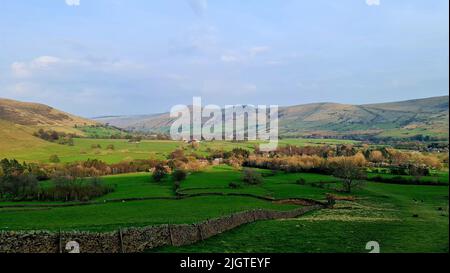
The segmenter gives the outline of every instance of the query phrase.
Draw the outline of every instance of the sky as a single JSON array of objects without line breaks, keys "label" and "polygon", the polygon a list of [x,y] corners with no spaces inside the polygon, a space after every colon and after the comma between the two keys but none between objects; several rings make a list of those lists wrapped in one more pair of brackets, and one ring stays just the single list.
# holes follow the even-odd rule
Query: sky
[{"label": "sky", "polygon": [[0,97],[43,103],[68,112],[87,117],[159,113],[168,111],[176,104],[191,104],[193,96],[202,96],[203,103],[224,106],[228,104],[272,104],[284,106],[318,102],[330,102],[362,104],[446,95],[449,89],[449,0],[443,0],[256,0],[6,0],[0,0]]}]

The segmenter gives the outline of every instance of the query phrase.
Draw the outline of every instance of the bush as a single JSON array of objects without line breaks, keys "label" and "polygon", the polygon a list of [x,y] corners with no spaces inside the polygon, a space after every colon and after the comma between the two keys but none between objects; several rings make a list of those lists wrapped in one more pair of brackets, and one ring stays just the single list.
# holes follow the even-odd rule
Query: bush
[{"label": "bush", "polygon": [[92,144],[91,147],[93,149],[101,149],[101,145],[99,144]]},{"label": "bush", "polygon": [[30,199],[37,192],[38,186],[38,182],[36,178],[32,175],[26,172],[19,174],[17,173],[0,177],[0,199],[7,200],[15,200]]},{"label": "bush", "polygon": [[246,168],[243,172],[243,180],[246,184],[253,185],[258,185],[263,183],[263,179],[262,175],[258,172],[252,169]]},{"label": "bush", "polygon": [[155,167],[152,178],[153,176],[154,181],[159,182],[161,181],[167,176],[168,172],[167,167],[160,163]]},{"label": "bush", "polygon": [[116,189],[110,185],[105,185],[101,179],[97,177],[95,177],[84,179],[80,179],[68,176],[60,176],[59,174],[53,177],[53,181],[54,185],[48,188],[41,188],[38,193],[34,200],[45,201],[45,200],[54,201],[62,201],[66,202],[73,201],[88,201],[102,196],[112,192]]},{"label": "bush", "polygon": [[234,189],[236,189],[240,187],[240,185],[236,182],[230,182],[229,184],[229,188]]},{"label": "bush", "polygon": [[306,184],[306,180],[303,178],[301,178],[297,180],[296,183],[296,184],[301,185],[305,185]]},{"label": "bush", "polygon": [[109,185],[104,185],[101,179],[97,178],[80,179],[59,173],[54,176],[51,186],[40,186],[36,177],[25,170],[24,172],[19,174],[17,173],[0,178],[0,200],[27,201],[62,201],[66,202],[71,201],[87,201],[104,195],[114,191],[114,187]]},{"label": "bush", "polygon": [[74,145],[73,138],[78,136],[74,134],[67,134],[63,132],[57,132],[52,130],[48,131],[42,130],[44,129],[40,129],[32,135],[34,135],[34,136],[42,139],[46,141],[57,143],[63,145],[67,145],[72,146]]},{"label": "bush", "polygon": [[60,158],[56,155],[51,155],[49,159],[50,162],[53,163],[60,163]]},{"label": "bush", "polygon": [[107,150],[115,150],[115,146],[112,144],[110,144],[107,146]]}]

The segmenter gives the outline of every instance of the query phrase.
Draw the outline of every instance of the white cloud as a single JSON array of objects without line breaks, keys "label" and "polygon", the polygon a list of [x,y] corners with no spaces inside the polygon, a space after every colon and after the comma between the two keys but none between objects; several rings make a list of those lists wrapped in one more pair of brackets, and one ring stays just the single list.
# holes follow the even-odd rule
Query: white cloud
[{"label": "white cloud", "polygon": [[60,59],[52,56],[41,56],[29,62],[15,62],[11,65],[11,69],[14,76],[17,77],[27,77],[32,76],[33,72],[35,71],[47,69],[53,66],[62,62]]},{"label": "white cloud", "polygon": [[64,59],[52,56],[41,56],[27,62],[15,62],[11,64],[11,71],[13,76],[17,78],[29,78],[35,76],[41,76],[45,75],[55,77],[61,74],[75,73],[72,71],[87,72],[119,73],[125,71],[131,71],[135,72],[144,69],[143,65],[125,60],[115,60],[93,59],[69,59],[71,58]]},{"label": "white cloud", "polygon": [[80,0],[65,0],[65,3],[69,6],[80,6]]},{"label": "white cloud", "polygon": [[379,6],[381,4],[380,0],[366,0],[366,4],[370,6]]}]

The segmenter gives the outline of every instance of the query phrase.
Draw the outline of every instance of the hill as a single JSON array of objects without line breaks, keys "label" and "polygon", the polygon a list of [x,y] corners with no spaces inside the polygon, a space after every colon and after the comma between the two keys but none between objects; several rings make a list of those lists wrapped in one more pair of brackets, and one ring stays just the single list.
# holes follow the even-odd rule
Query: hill
[{"label": "hill", "polygon": [[[364,139],[371,138],[411,138],[424,136],[448,139],[449,105],[449,96],[429,98],[387,103],[360,105],[329,103],[318,103],[285,107],[280,108],[280,135],[287,137],[330,137]],[[96,121],[109,124],[133,131],[156,132],[168,132],[173,121],[167,113],[154,115],[106,117],[95,119]]]},{"label": "hill", "polygon": [[0,119],[6,121],[16,124],[27,126],[61,127],[73,128],[76,125],[95,125],[96,122],[66,113],[43,104],[23,102],[7,99],[0,99]]},{"label": "hill", "polygon": [[33,136],[33,133],[41,128],[47,130],[52,130],[80,135],[85,134],[81,131],[76,129],[75,126],[90,125],[95,125],[97,122],[72,115],[42,104],[23,102],[7,99],[0,99],[0,150],[8,152],[8,155],[13,155],[15,150],[32,149],[44,149],[59,144],[50,143]]}]

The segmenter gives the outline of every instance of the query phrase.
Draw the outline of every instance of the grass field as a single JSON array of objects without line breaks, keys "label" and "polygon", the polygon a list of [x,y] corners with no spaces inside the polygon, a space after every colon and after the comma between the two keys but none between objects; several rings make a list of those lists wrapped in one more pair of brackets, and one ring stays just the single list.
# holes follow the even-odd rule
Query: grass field
[{"label": "grass field", "polygon": [[[438,172],[430,176],[424,176],[420,177],[420,181],[425,182],[439,182],[448,184],[449,180],[449,173],[447,172]],[[383,174],[377,173],[368,173],[368,178],[378,177],[387,178],[392,178],[401,177],[402,179],[409,180],[411,181],[415,179],[415,177],[404,175],[399,175],[387,174],[381,173]]]},{"label": "grass field", "polygon": [[[352,194],[358,199],[353,202],[339,201],[335,209],[317,211],[296,219],[258,222],[243,226],[232,231],[193,245],[179,248],[169,247],[153,250],[157,252],[365,252],[365,244],[369,241],[379,241],[383,252],[448,252],[448,187],[385,184],[369,182]],[[179,200],[163,199],[175,197],[172,180],[168,178],[161,183],[153,182],[148,173],[130,174],[104,177],[105,183],[116,186],[116,191],[97,199],[100,204],[69,207],[50,207],[49,203],[21,202],[30,206],[25,208],[7,207],[19,204],[12,202],[0,202],[0,230],[27,230],[31,229],[62,230],[84,230],[107,231],[129,226],[140,226],[173,223],[191,223],[240,211],[258,208],[279,210],[294,209],[294,205],[282,205],[249,197],[225,195],[228,193],[251,193],[255,195],[279,198],[309,198],[323,200],[326,193],[331,190],[315,187],[311,183],[320,181],[334,185],[340,180],[330,176],[304,173],[299,174],[273,173],[264,169],[259,171],[266,174],[262,185],[254,186],[242,185],[236,189],[229,188],[228,183],[241,181],[241,173],[228,166],[215,166],[203,172],[191,174],[182,184],[181,193],[225,193],[221,196],[204,196]],[[104,200],[136,198],[137,197],[153,198],[160,197],[162,199],[119,202],[104,202]],[[300,178],[306,179],[306,185],[300,185],[295,182]]]},{"label": "grass field", "polygon": [[279,220],[258,222],[241,227],[229,232],[193,245],[179,248],[173,247],[164,247],[150,252],[221,252],[252,253],[277,252],[310,253],[324,252],[328,253],[341,252],[368,252],[365,248],[367,241],[377,241],[381,247],[381,252],[449,252],[449,244],[448,191],[448,187],[416,186],[367,183],[365,188],[354,194],[360,199],[355,202],[339,202],[335,210],[321,210],[296,219]]},{"label": "grass field", "polygon": [[[28,135],[25,135],[31,146],[25,145],[13,147],[13,141],[4,145],[5,147],[0,150],[0,158],[14,158],[20,161],[48,163],[50,155],[57,155],[62,162],[70,162],[91,159],[95,158],[110,163],[116,163],[125,160],[133,159],[166,158],[168,154],[177,148],[187,146],[185,143],[178,141],[145,140],[139,143],[131,143],[126,140],[80,138],[74,139],[74,146],[61,145],[44,141]],[[188,149],[188,152],[194,152],[201,155],[207,155],[209,149],[229,151],[235,148],[242,148],[252,150],[258,142],[247,142],[237,143],[222,141],[216,141],[214,142],[202,142],[197,150]],[[287,139],[280,141],[280,145],[284,145],[288,144],[301,146],[308,145],[334,144],[341,143],[357,143],[351,141],[312,139]],[[114,150],[107,149],[108,145],[114,145]],[[101,145],[101,148],[92,148],[92,145]]]}]

